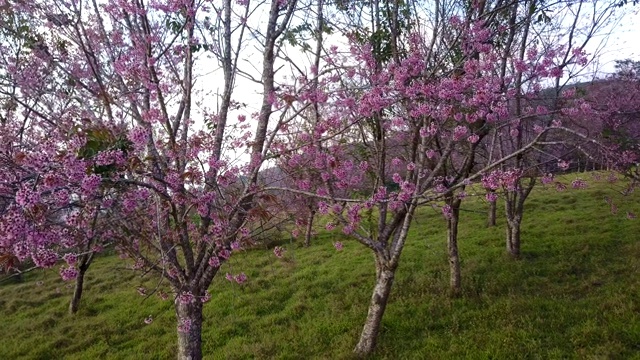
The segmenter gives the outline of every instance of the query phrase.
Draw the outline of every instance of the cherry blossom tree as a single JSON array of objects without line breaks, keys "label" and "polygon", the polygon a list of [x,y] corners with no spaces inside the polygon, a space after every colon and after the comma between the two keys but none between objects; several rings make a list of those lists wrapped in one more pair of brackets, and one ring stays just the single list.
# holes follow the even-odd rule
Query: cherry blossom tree
[{"label": "cherry blossom tree", "polygon": [[[576,162],[583,158],[600,168],[618,172],[630,179],[632,187],[636,186],[639,178],[637,165],[640,158],[640,129],[638,125],[640,89],[638,80],[625,71],[613,75],[605,79],[599,79],[594,81],[576,84],[573,90],[578,93],[585,105],[592,109],[589,116],[563,116],[563,124],[567,127],[566,132],[573,137],[573,141],[566,138],[556,142],[550,141],[553,146],[563,145],[560,151],[568,152],[566,146],[570,147],[574,156],[560,164],[566,167],[570,165],[568,161]],[[628,188],[626,192],[633,190]]]},{"label": "cherry blossom tree", "polygon": [[[135,269],[154,272],[171,286],[177,321],[178,359],[202,359],[203,304],[210,300],[209,285],[233,252],[250,243],[253,226],[264,220],[273,197],[283,191],[315,201],[316,210],[328,219],[327,229],[337,227],[371,250],[375,260],[375,283],[364,328],[354,351],[359,355],[369,355],[374,349],[399,262],[416,209],[427,204],[439,206],[454,232],[465,186],[498,173],[497,186],[509,186],[522,175],[521,157],[550,139],[547,134],[572,130],[553,121],[525,122],[525,117],[548,114],[528,110],[518,101],[539,95],[543,83],[561,78],[564,65],[580,66],[584,55],[580,46],[540,47],[519,34],[521,47],[498,44],[498,34],[513,28],[514,14],[526,13],[533,2],[475,1],[463,4],[441,0],[418,11],[419,2],[377,1],[336,2],[324,8],[323,1],[274,0],[270,2],[169,0],[47,1],[2,1],[0,9],[5,14],[26,14],[13,41],[0,44],[3,56],[0,191],[3,201],[0,216],[0,250],[41,267],[52,267],[63,258],[61,274],[66,279],[77,277],[83,265],[77,258],[98,250],[94,246],[111,243],[133,260]],[[287,59],[286,47],[305,26],[292,29],[293,20],[315,8],[315,50],[308,70]],[[302,175],[292,184],[271,184],[260,179],[261,168],[285,160],[291,174]],[[502,134],[501,150],[484,163],[475,162],[479,143],[490,134]],[[241,75],[258,86],[258,105],[251,114],[247,92],[236,94]],[[348,45],[327,46],[323,34],[328,27],[338,29]],[[550,112],[571,115],[583,110],[574,101],[560,103]],[[540,54],[541,64],[523,62],[522,54]],[[249,281],[244,273],[226,275],[239,284]],[[286,77],[277,75],[278,68],[296,68]],[[330,10],[340,15],[331,23],[325,21]],[[523,73],[532,91],[524,91]],[[565,53],[562,66],[553,60]],[[212,68],[219,77],[206,77]]]},{"label": "cherry blossom tree", "polygon": [[[512,53],[509,62],[503,65],[501,72],[514,78],[513,89],[517,93],[509,107],[518,120],[496,133],[498,139],[496,153],[502,153],[505,148],[514,149],[520,148],[538,135],[543,128],[553,126],[560,130],[562,124],[577,116],[585,117],[593,112],[590,106],[576,94],[576,89],[572,84],[582,75],[589,64],[598,54],[592,54],[588,57],[584,49],[594,41],[594,37],[620,18],[615,6],[607,2],[580,2],[566,7],[557,5],[547,6],[544,2],[526,1],[525,12],[511,11],[509,22],[523,24],[519,28],[511,27],[504,51]],[[535,147],[536,151],[528,154],[521,154],[503,165],[502,174],[492,174],[501,179],[505,204],[506,226],[506,252],[516,258],[520,255],[521,242],[520,229],[524,214],[525,201],[539,179],[544,176],[543,180],[548,181],[549,163],[557,163],[558,167],[552,170],[566,170],[566,156],[585,144],[584,140],[597,135],[592,133],[583,138],[570,140],[573,136],[570,131],[552,134],[545,134]],[[495,200],[495,179],[489,179],[494,184],[488,187],[488,200]],[[547,75],[552,81],[540,82],[541,77],[535,74]],[[533,42],[540,45],[532,47]],[[558,183],[560,188],[566,185]],[[557,152],[564,146],[564,151]]]},{"label": "cherry blossom tree", "polygon": [[[271,119],[274,111],[287,104],[278,102],[274,76],[282,43],[278,40],[286,29],[298,3],[294,0],[260,4],[247,1],[199,2],[193,1],[49,1],[37,2],[3,1],[1,8],[4,13],[23,14],[32,33],[23,47],[24,56],[6,55],[3,66],[11,82],[2,95],[8,97],[10,113],[4,114],[2,125],[2,195],[9,202],[0,219],[1,248],[23,259],[31,258],[38,267],[53,267],[61,257],[68,261],[62,277],[72,278],[80,266],[67,251],[88,242],[92,222],[109,219],[109,234],[100,234],[101,242],[109,239],[136,261],[136,268],[154,271],[168,281],[173,291],[178,327],[178,359],[201,359],[202,306],[209,299],[207,289],[220,267],[247,238],[259,189],[256,185],[261,164],[268,159],[272,140],[288,118]],[[250,33],[261,57],[261,68],[257,70],[261,104],[254,114],[243,114],[241,103],[233,98],[240,60],[251,56],[246,41]],[[212,91],[196,85],[208,63],[221,69],[219,96],[202,96]],[[97,147],[90,144],[97,135],[114,140]],[[238,150],[247,152],[248,162],[238,158]],[[263,21],[253,19],[264,10],[267,14]],[[246,281],[246,276],[237,274],[236,281]],[[237,123],[232,119],[234,112],[239,113]],[[96,153],[84,156],[89,148]]]},{"label": "cherry blossom tree", "polygon": [[[39,142],[52,151],[61,150],[51,138],[52,133],[38,133],[35,117],[46,122],[50,128],[68,125],[62,121],[58,125],[53,118],[69,111],[75,94],[56,78],[56,69],[51,67],[32,74],[38,65],[29,66],[29,62],[39,62],[45,57],[44,32],[31,27],[24,14],[13,11],[11,7],[4,7],[3,12],[3,21],[0,27],[3,48],[0,98],[3,104],[2,123],[4,127],[2,142],[3,175],[0,187],[4,201],[1,213],[9,217],[17,217],[16,208],[9,205],[13,199],[24,206],[29,200],[24,198],[25,194],[39,186],[41,202],[36,201],[29,207],[29,220],[44,222],[41,229],[31,229],[31,236],[38,237],[46,236],[41,231],[47,228],[54,233],[61,231],[68,239],[63,242],[64,252],[56,255],[68,264],[59,270],[65,280],[75,279],[75,288],[69,307],[71,313],[77,312],[83,288],[84,276],[96,253],[109,244],[111,212],[95,203],[96,198],[113,198],[115,189],[105,186],[91,199],[78,193],[70,193],[71,187],[84,190],[89,186],[89,181],[65,187],[63,179],[55,172],[55,167],[45,168],[46,156],[54,156],[46,152],[36,159],[30,153]],[[114,151],[125,152],[129,149],[127,143],[113,136],[112,131],[107,128],[89,125],[85,118],[74,127],[64,130],[69,133],[81,133],[88,140],[75,154],[81,159],[90,163],[91,170],[95,176],[93,180],[110,177],[118,166],[108,162],[113,159]],[[14,263],[29,257],[29,250],[22,244],[21,251],[10,251],[5,244],[0,251]],[[42,262],[36,260],[38,251],[45,255],[47,240],[41,238],[36,246],[37,250],[33,259],[37,266],[44,266]],[[52,92],[66,92],[70,100],[66,102],[52,101]],[[99,104],[86,100],[90,106],[104,110]],[[37,81],[38,88],[29,86],[28,81]],[[39,171],[38,166],[45,166],[44,172]],[[64,201],[72,195],[72,202]],[[54,261],[53,254],[49,254]]]},{"label": "cherry blossom tree", "polygon": [[[561,54],[568,54],[563,65],[553,62],[559,55],[559,49],[541,47],[530,41],[510,42],[521,46],[500,46],[495,37],[507,31],[516,19],[507,15],[528,13],[531,3],[509,3],[505,12],[502,3],[473,2],[471,6],[479,9],[487,6],[487,15],[469,18],[457,16],[445,17],[436,9],[437,19],[455,31],[442,31],[443,27],[434,25],[432,33],[416,31],[399,32],[400,26],[386,23],[395,13],[393,5],[382,2],[361,2],[348,9],[370,18],[367,22],[372,28],[359,28],[346,34],[350,40],[350,51],[347,55],[336,47],[328,52],[327,67],[339,65],[324,77],[329,80],[321,87],[326,95],[318,103],[322,109],[322,121],[315,124],[313,132],[323,139],[324,147],[316,147],[312,139],[288,145],[301,150],[316,160],[314,164],[324,183],[313,191],[301,188],[296,192],[317,196],[319,211],[332,219],[327,225],[328,230],[338,227],[372,251],[375,259],[376,279],[367,317],[355,353],[363,355],[373,351],[412,218],[418,206],[430,203],[441,207],[445,219],[454,219],[450,224],[452,235],[456,227],[454,205],[458,206],[465,187],[499,169],[500,179],[494,189],[506,184],[508,190],[517,190],[518,186],[510,187],[523,174],[519,160],[541,144],[548,134],[564,130],[560,123],[549,121],[523,121],[536,115],[536,110],[522,107],[523,111],[513,112],[517,101],[539,98],[545,82],[552,82],[562,77],[562,68],[568,66],[583,67],[585,56],[581,47],[565,46]],[[504,146],[484,163],[472,165],[477,152],[475,144],[490,133],[505,134],[502,140],[518,146]],[[565,101],[552,111],[573,114],[589,110],[579,107],[579,101]],[[547,61],[531,64],[522,61],[521,50],[526,54],[540,54]],[[524,88],[517,73],[526,74],[528,87]],[[448,172],[444,168],[455,166],[462,171]],[[494,19],[496,23],[489,23],[485,17]],[[363,179],[373,179],[369,185]]]}]

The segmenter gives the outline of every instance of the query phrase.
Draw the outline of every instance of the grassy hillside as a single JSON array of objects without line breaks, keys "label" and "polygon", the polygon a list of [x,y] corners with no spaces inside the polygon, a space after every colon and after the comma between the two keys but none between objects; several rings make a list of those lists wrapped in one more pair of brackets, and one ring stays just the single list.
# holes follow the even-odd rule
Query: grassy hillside
[{"label": "grassy hillside", "polygon": [[[499,217],[498,227],[486,228],[485,204],[477,198],[463,203],[460,243],[464,295],[454,300],[448,296],[448,266],[446,260],[444,222],[439,211],[426,207],[419,211],[400,265],[375,358],[386,359],[444,359],[455,358],[488,359],[557,358],[640,359],[640,220],[627,220],[625,211],[634,208],[638,212],[640,195],[620,197],[612,184],[591,182],[587,190],[536,189],[527,204],[523,230],[523,259],[515,262],[504,255],[504,221]],[[240,359],[263,358],[304,359],[315,358],[334,359],[349,358],[365,317],[374,277],[372,255],[363,247],[336,234],[321,232],[308,250],[288,243],[285,258],[277,259],[271,251],[257,250],[237,253],[221,272],[245,272],[250,280],[242,286],[230,283],[219,275],[210,288],[213,298],[205,307],[204,352],[209,359]],[[127,264],[113,255],[100,258],[88,272],[85,293],[78,315],[70,317],[66,312],[72,288],[60,280],[56,271],[29,273],[21,283],[0,283],[0,359],[100,359],[169,359],[175,356],[175,321],[171,301],[162,301],[155,295],[146,300],[135,291],[139,285],[151,289],[157,285],[153,279],[142,279],[125,268]],[[618,200],[619,213],[613,216],[604,200],[608,196]],[[337,252],[331,242],[344,240],[344,250]],[[152,314],[155,322],[146,326],[142,320]]]}]

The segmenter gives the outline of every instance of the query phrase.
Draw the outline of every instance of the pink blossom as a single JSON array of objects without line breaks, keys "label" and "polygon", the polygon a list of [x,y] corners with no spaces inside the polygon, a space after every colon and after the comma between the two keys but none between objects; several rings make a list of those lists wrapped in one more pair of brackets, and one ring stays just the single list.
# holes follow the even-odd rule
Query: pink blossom
[{"label": "pink blossom", "polygon": [[208,263],[211,267],[216,268],[220,267],[221,264],[219,259],[218,256],[214,255],[209,259]]},{"label": "pink blossom", "polygon": [[26,186],[17,191],[15,199],[17,204],[25,208],[29,208],[36,204],[40,201],[40,196],[37,192],[33,191],[31,187]]},{"label": "pink blossom", "polygon": [[181,304],[188,304],[193,302],[195,297],[194,296],[191,291],[184,291],[179,295],[178,299]]},{"label": "pink blossom", "polygon": [[62,266],[60,270],[60,274],[61,278],[65,281],[73,280],[73,279],[77,278],[78,274],[78,270],[74,267],[66,267]]},{"label": "pink blossom", "polygon": [[585,102],[584,101],[581,105],[580,103],[580,109],[585,113],[590,113],[591,111],[591,105],[589,103]]},{"label": "pink blossom", "polygon": [[335,243],[333,244],[336,250],[339,251],[343,250],[343,243],[339,241],[335,241],[337,242],[333,242]]},{"label": "pink blossom", "polygon": [[153,318],[152,315],[149,315],[148,317],[144,319],[144,323],[148,325],[152,323],[153,322]]},{"label": "pink blossom", "polygon": [[443,206],[442,207],[442,212],[445,219],[451,219],[453,215],[453,211],[450,205],[446,204]]},{"label": "pink blossom", "polygon": [[587,183],[583,180],[579,178],[578,178],[572,181],[572,187],[575,189],[583,189],[587,188]]},{"label": "pink blossom", "polygon": [[275,246],[273,250],[274,255],[278,258],[282,258],[286,249],[282,247],[278,246]]},{"label": "pink blossom", "polygon": [[558,67],[555,67],[550,70],[549,75],[552,77],[560,78],[563,76],[563,72],[562,68]]},{"label": "pink blossom", "polygon": [[139,270],[144,268],[144,261],[141,259],[137,259],[133,266],[132,267],[133,270]]},{"label": "pink blossom", "polygon": [[228,260],[231,256],[231,252],[229,250],[225,249],[222,250],[218,252],[218,254],[219,257],[225,260]]},{"label": "pink blossom", "polygon": [[32,259],[35,265],[42,268],[51,268],[56,263],[57,259],[57,255],[53,251],[46,249],[39,249],[32,255]]},{"label": "pink blossom", "polygon": [[502,174],[498,171],[494,171],[486,175],[483,175],[481,180],[484,188],[492,190],[494,190],[499,189],[502,178]]},{"label": "pink blossom", "polygon": [[63,256],[63,260],[70,266],[75,266],[77,262],[77,255],[73,253],[68,253],[64,255]]},{"label": "pink blossom", "polygon": [[559,160],[557,164],[558,168],[560,168],[562,170],[567,170],[569,167],[569,162],[563,160]]},{"label": "pink blossom", "polygon": [[183,333],[189,333],[192,323],[190,319],[180,319],[180,320],[179,324],[177,328],[178,332]]},{"label": "pink blossom", "polygon": [[234,279],[238,284],[242,284],[246,282],[248,278],[244,272],[242,272],[234,277]]},{"label": "pink blossom", "polygon": [[456,126],[454,129],[453,136],[453,140],[456,141],[460,140],[461,139],[467,134],[468,130],[469,129],[465,126]]},{"label": "pink blossom", "polygon": [[328,214],[329,210],[329,206],[326,202],[320,201],[318,203],[318,211],[322,214]]},{"label": "pink blossom", "polygon": [[131,129],[129,133],[128,138],[136,147],[140,148],[145,146],[148,139],[148,131],[143,127],[136,127]]},{"label": "pink blossom", "polygon": [[541,182],[546,185],[552,183],[554,178],[553,175],[554,174],[548,173],[541,178]]}]

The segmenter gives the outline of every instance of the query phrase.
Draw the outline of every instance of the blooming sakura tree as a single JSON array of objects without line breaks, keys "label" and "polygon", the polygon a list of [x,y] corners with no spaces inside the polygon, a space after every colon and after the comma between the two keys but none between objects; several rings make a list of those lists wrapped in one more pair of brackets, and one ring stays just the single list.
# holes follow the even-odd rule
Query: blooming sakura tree
[{"label": "blooming sakura tree", "polygon": [[[69,309],[72,314],[77,311],[82,292],[84,275],[98,251],[110,243],[112,234],[111,227],[112,213],[102,205],[102,201],[112,201],[118,194],[112,186],[96,189],[102,179],[108,179],[121,165],[128,146],[108,128],[89,125],[87,117],[73,125],[68,120],[68,114],[72,111],[73,93],[69,91],[70,100],[66,102],[55,102],[53,93],[68,91],[59,80],[55,68],[38,68],[43,62],[42,33],[30,27],[24,16],[8,7],[3,9],[3,22],[0,30],[2,37],[2,79],[0,94],[3,103],[2,124],[2,174],[0,178],[0,193],[3,199],[3,206],[0,213],[7,221],[0,224],[1,232],[7,237],[0,247],[3,256],[12,258],[13,262],[31,259],[37,267],[52,267],[59,259],[68,263],[60,268],[60,275],[66,280],[75,279],[75,288]],[[64,144],[55,142],[54,136],[60,133],[83,136],[87,141],[82,147],[74,144],[65,150]],[[30,244],[11,238],[21,232],[28,237]],[[55,242],[65,250],[56,254],[47,246]],[[84,104],[104,110],[100,105],[88,99]],[[85,177],[82,168],[91,169],[92,176]]]},{"label": "blooming sakura tree", "polygon": [[[624,174],[637,183],[640,179],[638,165],[640,158],[640,128],[638,120],[640,113],[640,82],[637,77],[624,76],[624,73],[609,79],[595,82],[585,87],[584,92],[585,101],[594,109],[593,119],[588,123],[591,127],[579,129],[584,137],[588,136],[598,140],[598,145],[592,144],[584,149],[592,158]],[[591,134],[600,134],[597,138]],[[603,146],[606,150],[602,151]]]},{"label": "blooming sakura tree", "polygon": [[[532,1],[527,11],[520,13],[513,9],[510,14],[510,22],[523,24],[518,28],[510,27],[504,51],[514,54],[504,65],[501,72],[514,78],[512,86],[517,95],[510,104],[511,112],[519,119],[495,133],[498,140],[492,151],[499,154],[503,153],[505,148],[518,149],[535,137],[546,127],[552,126],[560,130],[568,130],[561,125],[576,117],[587,118],[594,113],[589,104],[579,97],[571,83],[582,74],[589,62],[584,50],[593,40],[594,35],[600,33],[616,17],[614,5],[606,2],[580,2],[569,8],[544,8],[544,3]],[[495,201],[496,180],[500,183],[504,194],[506,222],[506,252],[516,258],[520,255],[520,229],[524,213],[525,201],[539,178],[548,175],[550,162],[557,163],[559,171],[566,170],[567,162],[561,159],[575,147],[580,148],[593,133],[576,141],[571,132],[557,131],[553,134],[544,134],[542,140],[537,143],[534,152],[519,155],[503,165],[502,172],[487,176],[488,200]],[[535,18],[555,11],[555,17],[541,23]],[[566,38],[559,38],[554,29],[563,29]],[[565,151],[559,152],[552,150],[556,145],[564,145]],[[531,46],[532,41],[541,45],[535,47]],[[551,80],[540,82],[544,77]]]},{"label": "blooming sakura tree", "polygon": [[[451,233],[455,230],[459,201],[464,195],[464,187],[497,169],[503,174],[493,190],[506,183],[507,174],[522,176],[518,160],[534,149],[551,133],[563,130],[560,123],[523,121],[536,114],[534,109],[513,112],[514,104],[523,99],[539,98],[544,83],[562,77],[562,66],[583,64],[584,55],[580,48],[571,48],[563,65],[553,62],[558,50],[538,47],[525,39],[520,42],[523,46],[499,46],[493,42],[498,33],[508,31],[516,19],[503,15],[526,13],[532,4],[515,2],[505,9],[502,3],[473,2],[472,7],[478,16],[441,18],[453,31],[440,32],[443,28],[435,26],[432,34],[410,32],[400,35],[398,24],[389,25],[382,20],[393,21],[393,4],[381,11],[373,4],[370,9],[372,30],[361,29],[350,37],[351,48],[348,56],[335,48],[329,51],[326,68],[318,71],[327,74],[322,89],[326,95],[315,101],[321,109],[322,119],[316,123],[313,132],[326,146],[318,147],[314,138],[287,144],[312,158],[324,184],[315,188],[319,211],[332,219],[326,228],[338,227],[374,252],[376,280],[365,325],[354,351],[362,356],[373,351],[412,218],[418,206],[444,200],[443,216],[450,221]],[[483,163],[475,164],[476,145],[486,134],[505,133],[503,140],[518,146],[503,146]],[[578,102],[566,101],[554,111],[576,114],[587,110],[578,106]],[[522,61],[521,50],[526,54],[544,54],[546,61],[531,66]],[[530,88],[525,89],[520,74],[526,74]],[[306,185],[297,192],[312,195]],[[381,31],[389,36],[381,40],[377,36]],[[334,76],[331,67],[335,67],[340,76]],[[484,17],[494,19],[496,23],[489,23]],[[446,34],[460,34],[453,39]]]},{"label": "blooming sakura tree", "polygon": [[[20,21],[2,25],[10,30],[0,45],[2,65],[0,143],[0,251],[43,267],[52,267],[63,258],[62,278],[79,278],[100,246],[111,243],[135,261],[134,268],[157,273],[172,289],[177,321],[178,359],[201,359],[203,304],[211,299],[207,289],[223,264],[250,239],[255,224],[263,221],[274,196],[283,191],[315,201],[309,212],[318,211],[329,219],[328,230],[337,227],[371,250],[375,258],[376,278],[367,318],[355,352],[364,356],[374,350],[382,319],[415,210],[424,204],[438,204],[454,238],[464,187],[483,178],[489,189],[517,190],[524,166],[520,159],[550,139],[548,134],[572,130],[554,121],[523,121],[549,112],[527,109],[522,99],[536,99],[544,83],[562,77],[563,67],[583,62],[582,47],[568,44],[562,64],[554,62],[560,50],[536,46],[513,26],[536,2],[475,1],[463,4],[436,1],[430,30],[419,26],[422,14],[411,10],[416,4],[393,1],[336,2],[332,10],[357,24],[370,15],[372,28],[356,27],[342,33],[350,48],[342,53],[339,46],[325,46],[325,27],[345,28],[325,21],[329,6],[318,0],[301,6],[296,0],[250,1],[135,0],[24,1],[0,1],[0,12]],[[299,29],[290,29],[296,15],[315,4],[316,44],[309,70],[283,58],[286,43]],[[253,114],[235,92],[240,74],[260,85],[259,106]],[[278,186],[259,174],[266,163],[280,163],[295,181]],[[489,134],[502,134],[501,148],[483,162],[477,160],[478,150]],[[551,112],[572,115],[588,110],[568,100],[556,105]],[[297,69],[287,79],[275,77],[282,64]],[[260,57],[260,66],[241,68],[242,61],[255,59],[255,47]],[[249,281],[244,273],[226,275],[238,283]],[[218,78],[206,78],[209,67],[221,70]],[[216,94],[201,81],[220,84]],[[282,257],[281,247],[273,253]]]},{"label": "blooming sakura tree", "polygon": [[[283,209],[293,220],[295,224],[294,235],[298,235],[303,234],[304,238],[303,242],[303,246],[307,247],[311,245],[314,229],[314,223],[317,212],[317,200],[313,197],[308,195],[283,191],[279,195],[282,201],[288,205]],[[283,172],[281,181],[286,188],[290,187],[308,191],[311,187],[312,183],[320,180],[318,174],[314,174],[313,169],[313,159],[305,159],[304,154],[299,153],[294,153],[284,157],[278,163],[277,169]],[[277,185],[273,183],[269,185]]]},{"label": "blooming sakura tree", "polygon": [[[4,14],[22,14],[30,33],[3,48],[3,70],[9,82],[3,91],[10,112],[3,114],[1,192],[8,203],[0,221],[1,248],[23,259],[31,258],[37,266],[51,267],[63,256],[69,264],[61,274],[70,279],[79,268],[67,252],[96,236],[91,225],[109,226],[100,239],[112,239],[120,249],[135,259],[137,268],[151,269],[167,279],[173,291],[178,322],[178,358],[201,359],[202,304],[208,300],[207,288],[223,263],[246,240],[256,198],[258,173],[275,135],[288,118],[271,119],[278,105],[274,79],[275,63],[282,44],[277,39],[283,34],[296,8],[296,1],[275,1],[263,7],[267,14],[266,20],[251,28],[251,15],[261,12],[249,1],[226,1],[220,2],[170,1],[85,1],[1,2]],[[241,110],[233,96],[239,61],[246,56],[245,36],[250,32],[258,37],[262,68],[258,71],[263,103],[249,122],[233,125],[231,111]],[[196,82],[204,59],[203,53],[212,54],[222,71],[220,96],[200,104]],[[230,149],[245,150],[249,156],[247,163],[235,162]],[[4,51],[7,46],[20,47],[20,55]],[[106,139],[97,142],[106,146],[92,146],[93,138]],[[219,105],[215,110],[208,107],[212,100]]]},{"label": "blooming sakura tree", "polygon": [[[563,123],[569,136],[561,141],[547,141],[552,145],[568,152],[566,147],[570,147],[570,157],[557,163],[564,168],[571,166],[570,162],[576,163],[579,159],[583,158],[602,169],[610,171],[607,180],[612,184],[617,183],[623,185],[618,180],[617,174],[621,174],[630,181],[617,190],[624,195],[632,193],[639,185],[638,164],[640,157],[639,139],[640,131],[638,125],[640,89],[637,79],[619,74],[609,78],[576,85],[574,90],[580,94],[581,99],[592,109],[588,117],[578,116],[564,117]],[[578,177],[570,183],[566,185],[554,182],[559,189],[566,187],[581,188],[587,186],[586,182]],[[613,215],[619,211],[617,206],[610,198],[605,199]],[[628,219],[635,219],[636,215],[633,211],[628,211],[626,215]],[[550,174],[545,179],[549,182],[553,180]]]}]

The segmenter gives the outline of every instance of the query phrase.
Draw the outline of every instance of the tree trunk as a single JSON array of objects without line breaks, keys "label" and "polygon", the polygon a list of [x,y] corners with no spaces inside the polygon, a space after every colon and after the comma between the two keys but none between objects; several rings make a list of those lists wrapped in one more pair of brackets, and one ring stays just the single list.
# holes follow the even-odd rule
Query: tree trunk
[{"label": "tree trunk", "polygon": [[535,178],[529,178],[528,184],[523,184],[520,180],[517,189],[506,194],[505,199],[505,213],[507,221],[506,236],[506,246],[507,254],[516,259],[520,257],[521,233],[521,225],[524,213],[524,204],[535,184],[536,180]]},{"label": "tree trunk", "polygon": [[69,305],[69,313],[74,314],[78,311],[83,289],[84,278],[86,273],[87,268],[83,266],[79,266],[78,274],[75,280],[75,285],[74,292]]},{"label": "tree trunk", "polygon": [[315,215],[315,211],[311,210],[308,217],[306,226],[307,225],[305,234],[304,247],[309,247],[310,245],[312,235],[313,223]]},{"label": "tree trunk", "polygon": [[202,359],[202,340],[201,336],[203,317],[202,310],[203,308],[202,303],[199,299],[195,299],[190,303],[185,304],[181,303],[176,299],[175,305],[178,324],[178,352],[177,356],[178,360],[198,360]]},{"label": "tree trunk", "polygon": [[519,258],[520,254],[520,220],[508,220],[507,223],[507,228],[506,245],[507,253],[514,258]]},{"label": "tree trunk", "polygon": [[394,278],[395,271],[383,266],[380,261],[376,261],[376,271],[377,277],[367,316],[359,341],[354,350],[354,353],[359,356],[365,356],[371,354],[375,349],[383,315],[388,301]]},{"label": "tree trunk", "polygon": [[487,222],[487,226],[491,227],[496,226],[496,223],[497,201],[496,201],[489,202],[488,218]]},{"label": "tree trunk", "polygon": [[447,245],[450,269],[450,285],[451,295],[455,297],[459,296],[461,291],[461,275],[460,260],[458,248],[458,227],[459,219],[460,199],[456,199],[451,202],[452,212],[450,217],[447,222]]}]

